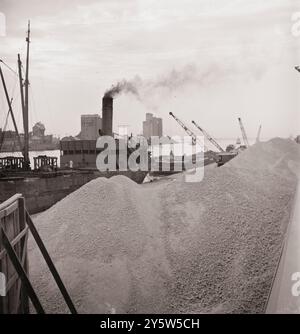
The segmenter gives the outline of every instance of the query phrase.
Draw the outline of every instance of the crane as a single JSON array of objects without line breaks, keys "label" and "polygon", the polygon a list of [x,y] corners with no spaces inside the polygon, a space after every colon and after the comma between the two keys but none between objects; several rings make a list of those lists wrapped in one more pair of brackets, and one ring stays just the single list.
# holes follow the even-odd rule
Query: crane
[{"label": "crane", "polygon": [[260,141],[260,137],[262,126],[263,125],[260,125],[258,131],[256,139],[256,143]]},{"label": "crane", "polygon": [[195,134],[180,120],[171,112],[168,113],[179,123],[179,124],[192,139],[192,144],[195,145],[196,143],[197,138]]},{"label": "crane", "polygon": [[242,122],[241,118],[239,117],[238,119],[239,123],[243,138],[244,143],[246,147],[249,147],[249,144],[245,129]]},{"label": "crane", "polygon": [[220,152],[224,152],[223,148],[219,145],[215,139],[213,138],[202,128],[194,121],[191,122],[203,133],[203,135],[220,151]]}]

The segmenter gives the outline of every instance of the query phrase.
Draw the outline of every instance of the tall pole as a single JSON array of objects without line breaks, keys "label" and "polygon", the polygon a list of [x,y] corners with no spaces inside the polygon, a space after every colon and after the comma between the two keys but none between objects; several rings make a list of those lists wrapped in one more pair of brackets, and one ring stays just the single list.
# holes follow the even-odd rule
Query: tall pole
[{"label": "tall pole", "polygon": [[29,122],[28,118],[29,104],[29,96],[28,92],[29,84],[29,58],[30,36],[30,21],[28,21],[28,27],[26,40],[27,44],[26,68],[24,87],[25,87],[24,109],[23,112],[24,136],[24,152],[25,168],[26,168],[30,169],[29,150]]},{"label": "tall pole", "polygon": [[262,126],[263,125],[260,125],[258,131],[256,139],[256,143],[258,143],[260,141],[260,137]]},{"label": "tall pole", "polygon": [[0,67],[0,75],[4,90],[4,91],[6,98],[9,109],[9,111],[11,115],[13,123],[17,137],[18,142],[21,152],[23,148],[21,142],[21,141],[18,130],[14,115],[12,108],[12,106],[11,101],[8,94],[7,88],[4,77],[1,66]]},{"label": "tall pole", "polygon": [[[25,109],[24,92],[24,84],[22,74],[22,63],[20,58],[20,54],[18,54],[18,66],[19,82],[20,88],[21,106],[22,110],[23,122],[24,131],[25,133],[25,129],[26,125],[24,120],[25,118]],[[24,151],[23,153],[25,153]]]},{"label": "tall pole", "polygon": [[239,117],[238,119],[240,127],[241,130],[244,143],[247,148],[249,147],[249,144],[245,129],[242,122],[241,118]]}]

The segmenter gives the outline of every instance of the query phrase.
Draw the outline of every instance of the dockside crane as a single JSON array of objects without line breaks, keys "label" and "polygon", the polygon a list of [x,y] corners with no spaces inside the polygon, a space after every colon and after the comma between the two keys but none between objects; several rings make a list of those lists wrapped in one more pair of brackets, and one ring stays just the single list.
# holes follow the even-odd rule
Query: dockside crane
[{"label": "dockside crane", "polygon": [[258,131],[256,139],[256,143],[258,143],[260,141],[260,137],[262,126],[263,125],[260,125]]},{"label": "dockside crane", "polygon": [[169,115],[171,115],[185,131],[190,137],[191,135],[192,140],[192,144],[195,145],[196,145],[197,137],[192,130],[191,130],[179,119],[171,112],[169,112]]},{"label": "dockside crane", "polygon": [[224,149],[218,144],[216,140],[212,137],[202,128],[194,121],[191,122],[203,133],[203,134],[206,138],[207,139],[221,152],[224,152]]},{"label": "dockside crane", "polygon": [[242,122],[241,118],[239,117],[238,119],[240,127],[241,130],[244,143],[247,148],[249,147],[249,143],[246,133],[245,129]]}]

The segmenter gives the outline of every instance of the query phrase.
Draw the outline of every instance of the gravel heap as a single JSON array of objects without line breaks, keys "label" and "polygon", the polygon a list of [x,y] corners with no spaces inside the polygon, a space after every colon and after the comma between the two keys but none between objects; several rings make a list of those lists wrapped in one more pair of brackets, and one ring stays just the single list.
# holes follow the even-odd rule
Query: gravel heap
[{"label": "gravel heap", "polygon": [[[291,141],[276,138],[268,142],[256,144],[222,167],[207,170],[203,181],[199,183],[186,183],[181,173],[162,182],[140,185],[121,175],[110,179],[100,178],[90,182],[68,196],[35,219],[36,225],[80,313],[187,313],[263,313],[279,258],[283,240],[289,219],[297,182],[294,170],[300,166],[300,146]],[[34,244],[30,241],[29,254],[31,278],[46,310],[52,313],[65,313],[67,309]]]}]

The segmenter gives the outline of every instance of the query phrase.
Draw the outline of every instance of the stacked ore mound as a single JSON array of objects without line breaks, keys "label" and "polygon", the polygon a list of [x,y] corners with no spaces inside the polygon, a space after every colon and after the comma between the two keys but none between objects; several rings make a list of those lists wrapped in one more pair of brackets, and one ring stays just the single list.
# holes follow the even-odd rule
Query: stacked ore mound
[{"label": "stacked ore mound", "polygon": [[[222,167],[207,169],[203,181],[196,183],[186,183],[183,173],[173,176],[166,181],[139,186],[122,175],[109,179],[101,178],[91,181],[37,217],[35,223],[79,312],[84,313],[260,313],[264,312],[272,284],[290,217],[297,181],[297,172],[300,166],[300,146],[292,141],[277,138],[268,142],[255,144]],[[31,279],[47,311],[53,313],[65,313],[67,309],[45,265],[37,248],[31,240],[29,254]]]}]

